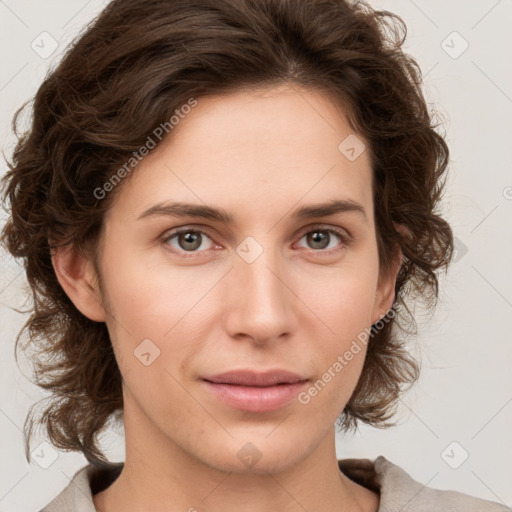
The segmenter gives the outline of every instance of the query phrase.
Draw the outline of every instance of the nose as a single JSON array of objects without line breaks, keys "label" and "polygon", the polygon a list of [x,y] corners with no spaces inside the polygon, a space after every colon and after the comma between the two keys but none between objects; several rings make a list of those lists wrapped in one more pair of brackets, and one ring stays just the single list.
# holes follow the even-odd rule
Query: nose
[{"label": "nose", "polygon": [[226,317],[226,329],[233,338],[244,339],[249,339],[258,344],[265,344],[285,337],[290,334],[293,326],[293,308],[294,296],[287,281],[287,274],[283,263],[278,260],[277,251],[266,249],[254,261],[248,262],[238,255],[233,269],[230,273],[230,280],[227,287],[229,310]]}]

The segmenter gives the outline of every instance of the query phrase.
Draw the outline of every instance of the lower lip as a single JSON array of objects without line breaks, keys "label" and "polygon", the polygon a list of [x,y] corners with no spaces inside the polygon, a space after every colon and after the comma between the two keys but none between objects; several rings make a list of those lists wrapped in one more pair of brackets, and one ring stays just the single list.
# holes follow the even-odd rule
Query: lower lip
[{"label": "lower lip", "polygon": [[232,407],[237,409],[254,412],[265,412],[274,410],[284,406],[297,396],[300,391],[308,382],[304,381],[291,384],[283,384],[266,387],[245,386],[215,383],[203,380],[208,390]]}]

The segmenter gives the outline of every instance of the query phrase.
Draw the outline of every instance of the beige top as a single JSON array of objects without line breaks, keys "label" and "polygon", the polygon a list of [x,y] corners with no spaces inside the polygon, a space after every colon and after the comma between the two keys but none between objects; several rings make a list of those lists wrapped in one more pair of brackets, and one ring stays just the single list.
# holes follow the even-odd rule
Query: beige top
[{"label": "beige top", "polygon": [[[489,501],[451,490],[438,490],[427,487],[416,481],[401,468],[380,455],[374,462],[368,459],[346,459],[338,460],[340,470],[353,481],[380,494],[380,504],[377,512],[512,512],[511,508],[493,501]],[[92,496],[107,488],[119,475],[123,467],[123,463],[115,463],[106,468],[97,467],[90,464],[76,472],[71,482],[44,508],[39,512],[96,512],[93,502]]]}]

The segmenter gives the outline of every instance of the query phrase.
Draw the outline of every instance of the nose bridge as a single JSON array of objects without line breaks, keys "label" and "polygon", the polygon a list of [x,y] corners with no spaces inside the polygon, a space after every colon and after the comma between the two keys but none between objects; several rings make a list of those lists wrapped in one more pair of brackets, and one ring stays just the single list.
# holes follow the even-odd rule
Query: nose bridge
[{"label": "nose bridge", "polygon": [[286,324],[288,317],[287,313],[289,296],[290,292],[285,284],[285,278],[281,275],[283,266],[280,257],[279,251],[268,245],[269,236],[266,244],[258,242],[253,237],[249,237],[237,247],[238,256],[234,270],[234,277],[237,283],[237,295],[231,303],[233,307],[230,314],[230,328],[232,334],[243,333],[261,341],[267,339],[278,336],[290,328]]},{"label": "nose bridge", "polygon": [[[259,310],[263,311],[266,309],[264,306],[270,307],[279,306],[285,298],[282,292],[283,283],[278,277],[280,265],[277,252],[273,247],[267,246],[259,251],[259,254],[252,254],[255,260],[247,260],[243,258],[236,264],[241,276],[242,282],[246,284],[249,302],[254,299]],[[250,247],[251,252],[256,251],[257,247]]]}]

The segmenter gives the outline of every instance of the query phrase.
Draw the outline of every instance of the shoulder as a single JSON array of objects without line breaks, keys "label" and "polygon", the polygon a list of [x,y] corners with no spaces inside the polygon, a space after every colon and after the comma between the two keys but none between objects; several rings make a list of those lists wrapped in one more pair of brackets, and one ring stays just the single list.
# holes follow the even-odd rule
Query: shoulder
[{"label": "shoulder", "polygon": [[429,512],[433,510],[445,512],[512,512],[510,508],[497,502],[485,500],[456,491],[434,489],[414,480],[406,471],[382,456],[378,456],[373,463],[370,459],[343,459],[338,461],[340,470],[347,476],[358,483],[379,493],[380,497],[380,504],[377,512]]},{"label": "shoulder", "polygon": [[47,505],[38,512],[96,512],[92,496],[110,485],[119,475],[124,465],[123,463],[115,463],[104,467],[100,467],[89,464],[77,471],[67,486]]}]

